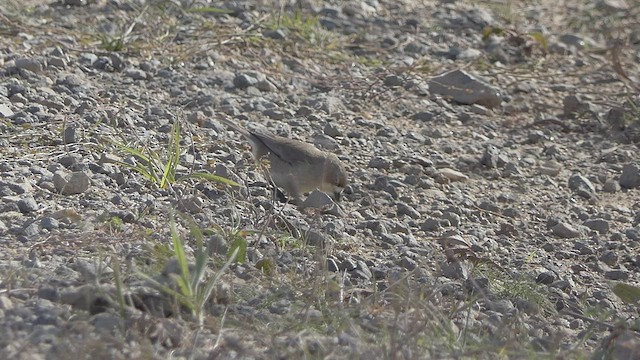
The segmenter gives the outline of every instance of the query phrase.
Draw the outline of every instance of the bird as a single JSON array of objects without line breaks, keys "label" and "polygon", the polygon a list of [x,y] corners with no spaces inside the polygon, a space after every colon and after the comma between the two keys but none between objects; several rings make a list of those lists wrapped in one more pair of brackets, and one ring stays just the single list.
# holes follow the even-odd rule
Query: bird
[{"label": "bird", "polygon": [[272,134],[259,130],[249,130],[225,117],[219,116],[219,120],[233,130],[241,134],[251,145],[254,159],[258,162],[266,158],[268,162],[268,177],[277,187],[282,189],[299,203],[302,195],[317,189],[332,197],[334,201],[339,201],[343,190],[347,184],[347,173],[344,165],[335,154],[320,150],[312,144]]}]

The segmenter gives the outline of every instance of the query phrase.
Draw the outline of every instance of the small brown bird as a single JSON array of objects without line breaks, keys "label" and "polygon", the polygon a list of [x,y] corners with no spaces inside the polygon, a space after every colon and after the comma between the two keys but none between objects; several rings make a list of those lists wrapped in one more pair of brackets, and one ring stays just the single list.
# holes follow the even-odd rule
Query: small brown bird
[{"label": "small brown bird", "polygon": [[343,190],[347,183],[347,174],[342,163],[335,154],[322,151],[311,144],[259,131],[250,131],[226,118],[220,117],[219,120],[245,137],[251,145],[254,158],[257,162],[266,157],[269,163],[269,176],[275,185],[284,190],[297,200],[305,193],[318,189],[328,194],[338,201]]}]

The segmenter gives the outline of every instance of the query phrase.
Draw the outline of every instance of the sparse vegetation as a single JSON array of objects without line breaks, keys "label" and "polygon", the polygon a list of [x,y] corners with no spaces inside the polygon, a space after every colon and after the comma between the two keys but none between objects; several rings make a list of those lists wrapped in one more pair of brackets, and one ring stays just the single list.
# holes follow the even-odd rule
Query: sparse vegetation
[{"label": "sparse vegetation", "polygon": [[[635,38],[640,17],[636,3],[626,11],[569,1],[581,12],[547,14],[549,18],[570,16],[564,25],[541,20],[535,4],[512,1],[465,1],[419,7],[411,2],[343,3],[318,9],[283,1],[266,6],[241,1],[231,10],[199,1],[91,2],[85,7],[28,1],[0,3],[0,113],[0,206],[0,322],[7,330],[0,338],[0,358],[34,357],[67,358],[80,354],[97,358],[281,358],[615,359],[620,339],[638,339],[638,258],[630,256],[637,248],[637,189],[601,191],[607,182],[617,185],[621,164],[637,161],[634,133],[640,128]],[[221,111],[297,137],[313,138],[348,160],[351,183],[341,212],[304,211],[273,199],[269,182],[244,149],[211,121]],[[453,103],[429,91],[429,77],[454,69],[477,72],[505,90],[498,108]],[[62,195],[53,181],[56,172],[88,172],[91,185],[86,192]],[[567,172],[588,171],[598,195],[588,198],[566,190]],[[579,236],[559,239],[547,226],[558,215],[576,223]],[[453,233],[472,236],[473,240],[456,249],[430,240]],[[486,147],[502,147],[494,167],[477,161]],[[561,273],[565,283],[535,283],[539,272]],[[467,175],[465,182],[438,176],[443,167],[454,167]],[[242,89],[233,82],[245,72],[265,80]],[[97,58],[121,60],[121,68],[104,69],[90,64]],[[608,223],[606,230],[594,230],[581,223],[592,216]],[[576,116],[565,116],[563,100],[576,95]],[[67,127],[83,128],[83,136],[68,142],[63,136]],[[573,45],[556,40],[569,30],[581,31]],[[128,68],[141,68],[149,76],[144,81],[127,77]],[[466,49],[478,50],[478,57],[457,58]],[[474,8],[490,9],[492,24],[485,26],[487,16]],[[544,167],[557,164],[559,175]],[[547,2],[548,8],[571,9]],[[114,31],[95,31],[105,24]],[[385,157],[377,166],[372,157]]]}]

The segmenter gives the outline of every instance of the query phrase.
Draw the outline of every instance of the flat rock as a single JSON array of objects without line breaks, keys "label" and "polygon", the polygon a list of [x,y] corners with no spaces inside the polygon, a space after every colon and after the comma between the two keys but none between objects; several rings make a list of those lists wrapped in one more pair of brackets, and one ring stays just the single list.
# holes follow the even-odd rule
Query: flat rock
[{"label": "flat rock", "polygon": [[500,91],[491,85],[462,70],[455,70],[432,78],[429,82],[429,88],[432,93],[441,95],[446,98],[449,98],[458,103],[469,105],[474,104],[480,104],[491,108],[499,106],[501,102]]}]

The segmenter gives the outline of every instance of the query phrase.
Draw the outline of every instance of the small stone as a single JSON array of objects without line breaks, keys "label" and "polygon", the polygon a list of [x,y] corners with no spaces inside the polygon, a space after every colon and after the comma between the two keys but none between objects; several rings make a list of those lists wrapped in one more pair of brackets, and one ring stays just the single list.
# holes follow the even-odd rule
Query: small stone
[{"label": "small stone", "polygon": [[609,232],[609,230],[610,226],[608,221],[603,219],[589,219],[584,222],[585,226],[592,230],[596,231],[601,234],[605,234]]},{"label": "small stone", "polygon": [[123,160],[120,156],[108,153],[102,153],[98,163],[101,164],[109,163],[113,163],[118,164],[123,162]]},{"label": "small stone", "polygon": [[423,231],[428,231],[432,232],[440,230],[441,228],[440,222],[436,219],[432,218],[428,218],[421,224],[420,229]]},{"label": "small stone", "polygon": [[135,80],[146,80],[148,76],[146,72],[140,69],[136,69],[133,68],[129,69],[125,72],[125,75]]},{"label": "small stone", "polygon": [[573,238],[578,237],[582,234],[581,233],[573,227],[563,222],[559,222],[559,223],[552,227],[551,229],[553,234],[563,238]]},{"label": "small stone", "polygon": [[10,105],[4,104],[0,104],[0,116],[6,118],[10,117],[14,115],[14,113],[9,106]]},{"label": "small stone", "polygon": [[333,138],[345,135],[343,133],[336,124],[329,122],[328,121],[325,125],[323,130],[324,134],[328,136]]},{"label": "small stone", "polygon": [[429,82],[429,91],[434,94],[439,94],[446,98],[450,98],[459,103],[471,105],[472,104],[478,104],[492,108],[499,106],[502,101],[499,90],[486,82],[477,78],[463,70],[454,70],[447,73],[431,78]]},{"label": "small stone", "polygon": [[426,112],[420,112],[415,114],[411,116],[411,119],[415,120],[424,121],[430,121],[434,118],[435,114],[433,112],[429,112],[425,111]]},{"label": "small stone", "polygon": [[246,74],[237,74],[233,80],[233,83],[235,87],[241,89],[245,89],[251,86],[254,86],[258,81],[256,78]]},{"label": "small stone", "polygon": [[609,250],[602,254],[598,259],[609,266],[615,266],[618,262],[618,256],[616,252]]},{"label": "small stone", "polygon": [[66,144],[70,144],[75,143],[77,142],[76,135],[76,127],[72,126],[69,126],[64,129],[63,139],[63,143]]},{"label": "small stone", "polygon": [[378,156],[376,156],[370,160],[368,166],[369,168],[382,169],[390,169],[392,165],[391,161],[385,158]]},{"label": "small stone", "polygon": [[40,222],[40,226],[45,229],[50,230],[55,229],[59,227],[59,222],[55,218],[49,217],[43,217]]},{"label": "small stone", "polygon": [[90,185],[90,180],[89,175],[83,172],[74,172],[70,174],[60,171],[54,172],[53,180],[55,188],[57,192],[63,195],[68,195],[79,194],[87,191]]},{"label": "small stone", "polygon": [[32,222],[24,227],[22,230],[22,234],[26,236],[28,238],[35,236],[39,233],[39,228],[37,223],[36,222]]},{"label": "small stone", "polygon": [[468,176],[458,171],[454,170],[450,168],[443,168],[438,170],[438,175],[447,180],[452,181],[460,181],[467,180]]},{"label": "small stone", "polygon": [[621,270],[613,270],[605,272],[604,276],[606,279],[613,280],[626,280],[629,278],[629,274],[627,271]]},{"label": "small stone", "polygon": [[498,165],[499,156],[500,154],[498,148],[492,145],[487,145],[480,161],[480,163],[483,165],[490,168],[496,168]]},{"label": "small stone", "polygon": [[267,38],[271,38],[277,40],[283,40],[287,38],[287,33],[289,32],[285,29],[281,28],[274,30],[267,30],[263,32],[263,36]]},{"label": "small stone", "polygon": [[257,87],[260,91],[267,92],[272,92],[277,90],[277,88],[271,81],[267,80],[261,80],[256,83],[256,89]]},{"label": "small stone", "polygon": [[202,213],[203,209],[204,201],[200,197],[196,196],[191,196],[183,199],[179,202],[179,206],[181,210],[186,211],[192,214]]},{"label": "small stone", "polygon": [[17,203],[19,210],[23,213],[27,213],[32,212],[38,210],[38,205],[34,198],[32,197],[27,197],[18,201]]},{"label": "small stone", "polygon": [[579,112],[581,112],[586,108],[586,104],[584,102],[581,98],[575,95],[567,95],[563,100],[563,108],[565,116],[572,116]]},{"label": "small stone", "polygon": [[440,263],[440,267],[441,275],[447,278],[452,279],[467,279],[468,275],[468,270],[466,266],[463,262],[459,261],[455,261],[450,263],[448,262],[444,262]]},{"label": "small stone", "polygon": [[388,75],[383,81],[383,85],[390,87],[402,86],[404,82],[404,81],[400,76],[394,75]]},{"label": "small stone", "polygon": [[640,169],[639,165],[634,163],[635,164],[628,164],[624,165],[620,178],[619,182],[621,187],[629,189],[634,188],[640,186]]},{"label": "small stone", "polygon": [[613,179],[607,179],[604,184],[603,187],[603,191],[609,193],[615,193],[619,191],[620,191],[621,187],[619,183]]},{"label": "small stone", "polygon": [[568,181],[568,185],[570,189],[580,196],[587,199],[592,199],[595,195],[595,188],[591,182],[585,177],[579,174],[573,174]]},{"label": "small stone", "polygon": [[[300,205],[300,209],[322,209],[325,214],[327,210],[331,212],[333,208],[337,208],[334,202],[329,195],[325,193],[318,190],[315,190],[309,194],[309,195]],[[337,211],[336,209],[332,211]]]},{"label": "small stone", "polygon": [[556,280],[556,277],[554,273],[550,271],[544,271],[537,276],[535,280],[537,284],[538,283],[548,285],[552,283]]},{"label": "small stone", "polygon": [[420,213],[414,208],[407,204],[401,202],[397,204],[397,214],[400,216],[405,215],[410,217],[414,219],[418,219],[420,217]]},{"label": "small stone", "polygon": [[13,303],[9,297],[5,295],[0,295],[0,310],[9,310],[13,308],[14,307]]},{"label": "small stone", "polygon": [[122,319],[119,315],[107,312],[95,314],[90,320],[90,322],[99,333],[108,334],[114,336],[119,336],[122,328],[123,328]]},{"label": "small stone", "polygon": [[43,67],[42,63],[38,59],[28,58],[19,58],[15,60],[16,67],[20,69],[25,69],[35,73],[39,73],[43,71]]}]

